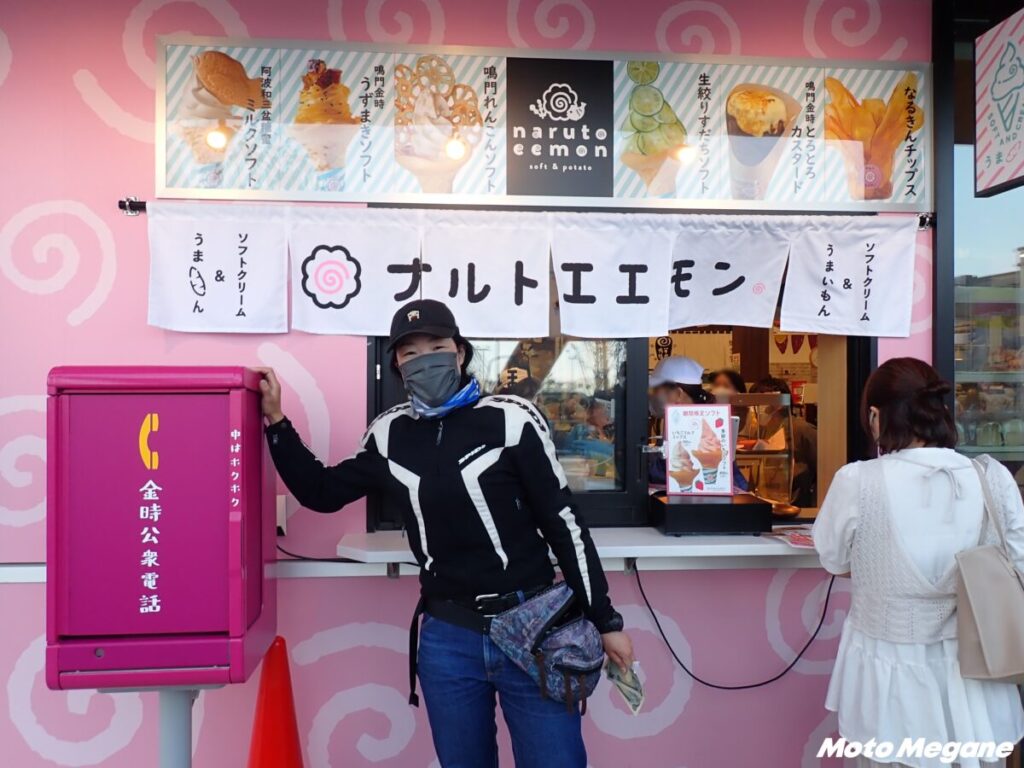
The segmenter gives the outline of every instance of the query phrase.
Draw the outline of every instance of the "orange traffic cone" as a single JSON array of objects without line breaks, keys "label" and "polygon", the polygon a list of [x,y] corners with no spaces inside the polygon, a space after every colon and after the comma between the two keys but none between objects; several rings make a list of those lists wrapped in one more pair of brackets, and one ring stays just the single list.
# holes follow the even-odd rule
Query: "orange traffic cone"
[{"label": "orange traffic cone", "polygon": [[278,635],[273,642],[263,660],[248,763],[248,768],[304,768],[296,719],[285,639]]}]

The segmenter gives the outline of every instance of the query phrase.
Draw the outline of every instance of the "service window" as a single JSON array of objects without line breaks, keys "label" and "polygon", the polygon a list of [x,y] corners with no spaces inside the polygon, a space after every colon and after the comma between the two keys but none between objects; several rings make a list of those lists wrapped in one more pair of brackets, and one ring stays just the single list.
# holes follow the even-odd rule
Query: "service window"
[{"label": "service window", "polygon": [[[580,506],[591,526],[646,524],[646,458],[642,451],[647,429],[647,399],[646,339],[583,339],[558,335],[540,339],[469,339],[475,350],[470,372],[478,378],[484,394],[515,394],[534,402],[549,421],[557,457]],[[379,394],[371,412],[377,413],[405,399],[399,375],[390,368],[389,359],[381,353],[385,342],[377,340],[380,380],[370,382]],[[368,507],[368,525],[371,530],[396,528],[402,523],[394,510],[389,510],[382,500],[371,498]]]}]

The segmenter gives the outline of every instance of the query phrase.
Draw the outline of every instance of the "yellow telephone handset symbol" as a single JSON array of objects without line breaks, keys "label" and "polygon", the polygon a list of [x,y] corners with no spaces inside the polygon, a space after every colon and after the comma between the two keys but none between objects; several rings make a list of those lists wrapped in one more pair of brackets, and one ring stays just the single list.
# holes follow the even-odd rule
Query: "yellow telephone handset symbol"
[{"label": "yellow telephone handset symbol", "polygon": [[159,455],[157,451],[150,449],[148,444],[150,433],[159,431],[159,418],[158,413],[147,413],[142,422],[139,432],[139,452],[143,463],[147,469],[154,470],[158,469],[159,463]]}]

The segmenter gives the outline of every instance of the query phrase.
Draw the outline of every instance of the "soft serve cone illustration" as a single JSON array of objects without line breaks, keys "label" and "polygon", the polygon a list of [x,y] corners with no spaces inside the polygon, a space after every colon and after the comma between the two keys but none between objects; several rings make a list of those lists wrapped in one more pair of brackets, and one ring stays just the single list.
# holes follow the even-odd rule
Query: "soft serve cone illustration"
[{"label": "soft serve cone illustration", "polygon": [[676,443],[669,461],[669,477],[678,484],[680,491],[690,491],[694,481],[701,471],[700,467],[695,465],[693,457],[682,443]]},{"label": "soft serve cone illustration", "polygon": [[1016,46],[1011,42],[1007,42],[1006,47],[1000,57],[990,90],[992,98],[996,105],[1002,127],[1007,132],[1013,129],[1020,98],[1020,92],[1024,85],[1024,62],[1019,58]]},{"label": "soft serve cone illustration", "polygon": [[630,61],[627,66],[627,73],[634,86],[629,97],[629,111],[621,127],[628,134],[619,160],[626,166],[638,174],[644,182],[649,195],[673,194],[676,190],[676,176],[680,168],[680,153],[686,146],[687,131],[659,88],[653,85],[660,72],[660,65],[654,61]]},{"label": "soft serve cone illustration", "polygon": [[453,70],[444,58],[434,55],[418,57],[414,67],[399,65],[395,68],[396,88],[395,151],[396,161],[415,176],[424,192],[451,193],[456,175],[469,160],[474,149],[481,140],[483,123],[476,91],[469,85],[456,82]]},{"label": "soft serve cone illustration", "polygon": [[723,447],[720,439],[711,426],[706,420],[702,420],[701,435],[698,445],[692,452],[702,468],[704,481],[709,485],[717,484],[719,468],[723,458]]},{"label": "soft serve cone illustration", "polygon": [[743,83],[733,87],[726,100],[725,116],[729,147],[731,186],[733,197],[739,199],[763,199],[777,167],[784,144],[784,137],[790,133],[801,111],[799,103],[789,95],[775,88],[763,84]]},{"label": "soft serve cone illustration", "polygon": [[251,111],[270,109],[271,103],[263,97],[262,83],[259,78],[250,78],[241,63],[227,54],[217,51],[203,51],[192,58],[192,74],[185,85],[173,130],[189,147],[196,163],[202,166],[200,176],[206,186],[218,186],[222,177],[222,165],[233,138],[240,129],[242,118],[234,112],[233,107]]},{"label": "soft serve cone illustration", "polygon": [[352,114],[349,102],[351,91],[342,81],[343,73],[340,69],[327,67],[323,60],[317,59],[310,62],[309,70],[303,75],[298,107],[294,122],[288,129],[289,135],[302,145],[319,174],[328,175],[333,171],[344,168],[348,147],[358,132],[360,119]]}]

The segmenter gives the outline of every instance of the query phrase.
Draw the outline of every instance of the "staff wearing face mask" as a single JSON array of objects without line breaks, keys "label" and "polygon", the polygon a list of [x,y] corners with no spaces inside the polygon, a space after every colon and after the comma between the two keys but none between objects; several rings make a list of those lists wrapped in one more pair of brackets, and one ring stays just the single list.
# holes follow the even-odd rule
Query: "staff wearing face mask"
[{"label": "staff wearing face mask", "polygon": [[[661,360],[652,372],[649,381],[649,409],[651,416],[658,420],[659,427],[663,422],[666,407],[672,405],[715,403],[717,398],[703,387],[704,367],[690,357],[674,356]],[[660,455],[652,457],[649,463],[649,483],[666,484],[666,459]],[[736,491],[748,491],[748,483],[733,458],[733,484]]]},{"label": "staff wearing face mask", "polygon": [[536,683],[497,648],[476,620],[511,608],[553,583],[549,546],[583,610],[600,630],[606,654],[623,668],[633,664],[633,651],[621,618],[609,601],[605,576],[587,528],[575,507],[545,419],[533,403],[513,395],[481,396],[479,384],[467,371],[474,350],[460,334],[452,313],[440,302],[424,300],[409,303],[394,315],[388,349],[409,393],[409,401],[385,411],[370,424],[354,457],[326,467],[310,452],[281,410],[280,387],[271,369],[263,369],[263,406],[272,458],[284,483],[302,505],[319,512],[332,512],[374,490],[402,512],[411,548],[421,569],[420,584],[426,610],[415,660],[437,753],[442,767],[497,765],[495,699],[498,695],[512,739],[517,766],[586,766],[579,710],[543,696]]}]

